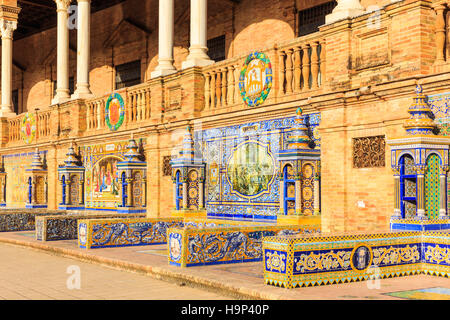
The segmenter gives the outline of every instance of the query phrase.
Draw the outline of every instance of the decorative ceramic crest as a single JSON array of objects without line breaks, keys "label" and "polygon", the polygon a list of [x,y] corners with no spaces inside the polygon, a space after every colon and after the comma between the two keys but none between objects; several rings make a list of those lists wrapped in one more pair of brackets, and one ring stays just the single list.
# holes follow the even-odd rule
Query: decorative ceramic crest
[{"label": "decorative ceramic crest", "polygon": [[118,130],[122,124],[124,120],[125,114],[125,108],[123,99],[120,94],[116,93],[111,94],[106,103],[105,112],[105,118],[107,126],[113,131]]},{"label": "decorative ceramic crest", "polygon": [[240,73],[239,86],[241,95],[245,103],[251,107],[260,105],[264,102],[268,95],[272,86],[272,69],[270,61],[263,52],[254,52],[248,56]]},{"label": "decorative ceramic crest", "polygon": [[23,139],[27,144],[31,143],[34,139],[36,132],[36,123],[35,119],[34,114],[30,113],[26,113],[22,121],[21,131]]}]

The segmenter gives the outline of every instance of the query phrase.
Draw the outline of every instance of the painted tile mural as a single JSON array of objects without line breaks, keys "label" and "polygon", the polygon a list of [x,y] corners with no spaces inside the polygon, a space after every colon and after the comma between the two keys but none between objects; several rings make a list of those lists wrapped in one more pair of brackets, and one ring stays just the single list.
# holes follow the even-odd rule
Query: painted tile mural
[{"label": "painted tile mural", "polygon": [[[214,217],[232,216],[242,218],[253,216],[275,216],[279,210],[279,182],[276,155],[279,150],[286,148],[287,129],[293,126],[295,117],[268,120],[200,131],[195,131],[196,149],[200,151],[204,161],[207,165],[206,204],[208,215]],[[314,142],[314,148],[320,148],[320,139],[317,128],[320,122],[320,114],[309,114],[306,119],[310,136]]]},{"label": "painted tile mural", "polygon": [[[31,166],[33,153],[23,153],[19,154],[5,155],[3,159],[4,163],[4,167],[8,177],[7,180],[8,187],[6,189],[6,200],[8,207],[12,208],[17,207],[24,207],[27,201],[28,187],[27,188],[26,174],[25,170]],[[45,158],[44,157],[45,152],[41,152],[41,157]]]},{"label": "painted tile mural", "polygon": [[126,147],[129,141],[124,141],[114,142],[89,146],[85,146],[82,151],[86,173],[86,179],[85,196],[87,209],[108,210],[115,210],[121,202],[120,195],[121,186],[117,168],[117,163],[125,160],[124,155],[127,151]]}]

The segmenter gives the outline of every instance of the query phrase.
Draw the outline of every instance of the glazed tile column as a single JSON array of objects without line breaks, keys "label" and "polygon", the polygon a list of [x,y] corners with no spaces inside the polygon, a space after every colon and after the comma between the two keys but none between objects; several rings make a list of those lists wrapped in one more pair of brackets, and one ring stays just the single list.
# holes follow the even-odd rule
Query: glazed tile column
[{"label": "glazed tile column", "polygon": [[416,169],[417,177],[417,217],[420,219],[425,219],[424,198],[424,181],[425,167],[421,166],[420,167]]},{"label": "glazed tile column", "polygon": [[94,97],[90,89],[89,76],[90,50],[90,30],[91,0],[78,0],[78,11],[77,34],[77,79],[76,90],[72,97],[74,99],[84,99]]},{"label": "glazed tile column", "polygon": [[186,60],[182,64],[182,69],[184,69],[196,66],[201,66],[199,67],[210,65],[214,63],[214,61],[210,59],[207,53],[208,50],[207,45],[207,0],[191,0],[190,36],[190,41],[191,45],[189,49],[189,54]]},{"label": "glazed tile column", "polygon": [[199,209],[203,209],[204,207],[204,184],[203,180],[200,180],[199,185]]},{"label": "glazed tile column", "polygon": [[79,180],[78,191],[79,203],[77,204],[82,205],[84,202],[83,195],[83,191],[84,183],[83,179],[81,179]]},{"label": "glazed tile column", "polygon": [[282,178],[281,178],[279,183],[279,187],[280,203],[280,213],[284,215],[286,215],[285,200],[284,202],[285,197],[285,193],[284,182]]},{"label": "glazed tile column", "polygon": [[151,78],[154,78],[171,74],[177,72],[173,64],[173,49],[174,27],[174,0],[159,0],[159,27],[158,60],[158,65],[155,70],[151,74]]},{"label": "glazed tile column", "polygon": [[177,205],[177,191],[178,187],[176,183],[174,183],[173,195],[173,199],[175,208],[176,211]]},{"label": "glazed tile column", "polygon": [[401,193],[400,186],[400,175],[399,168],[395,168],[393,169],[394,173],[394,213],[393,217],[396,218],[401,218],[401,210],[400,205],[401,205],[400,201],[401,197],[400,191]]},{"label": "glazed tile column", "polygon": [[316,174],[314,178],[314,215],[319,215],[320,213],[320,178],[319,174]]},{"label": "glazed tile column", "polygon": [[1,77],[1,100],[0,117],[7,117],[15,115],[12,109],[12,65],[13,43],[13,33],[17,28],[17,21],[9,20],[2,18],[0,20],[0,28],[2,39],[2,54]]},{"label": "glazed tile column", "polygon": [[184,181],[182,184],[182,209],[188,209],[188,205],[187,192],[187,182]]},{"label": "glazed tile column", "polygon": [[299,179],[298,178],[295,182],[295,210],[296,214],[301,214],[302,209],[301,206],[301,192],[302,194],[301,180]]},{"label": "glazed tile column", "polygon": [[132,187],[133,179],[129,178],[126,179],[127,185],[127,207],[132,207]]},{"label": "glazed tile column", "polygon": [[446,186],[447,176],[448,167],[443,167],[445,168],[441,168],[440,177],[440,203],[439,218],[445,218],[447,214],[446,201],[447,203],[447,190]]},{"label": "glazed tile column", "polygon": [[52,104],[57,104],[62,103],[70,99],[69,82],[69,29],[67,23],[69,16],[68,10],[71,0],[55,0],[57,7],[57,84],[56,95],[52,101]]}]

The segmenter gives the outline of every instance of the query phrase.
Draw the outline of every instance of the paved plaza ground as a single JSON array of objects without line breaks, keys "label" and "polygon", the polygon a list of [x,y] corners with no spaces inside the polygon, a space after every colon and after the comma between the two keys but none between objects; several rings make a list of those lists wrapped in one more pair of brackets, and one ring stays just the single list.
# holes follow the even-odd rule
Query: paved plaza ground
[{"label": "paved plaza ground", "polygon": [[[7,299],[191,299],[195,300],[212,299],[298,299],[302,300],[333,299],[367,299],[371,300],[416,299],[450,299],[450,279],[423,275],[380,280],[379,286],[371,289],[367,282],[361,282],[305,288],[287,289],[264,285],[262,262],[182,268],[167,265],[166,245],[111,248],[86,250],[78,248],[76,240],[42,242],[34,240],[34,231],[30,232],[9,232],[0,234],[0,299]],[[73,265],[80,270],[80,289],[67,289],[67,279],[73,274],[68,274],[66,269]]]}]

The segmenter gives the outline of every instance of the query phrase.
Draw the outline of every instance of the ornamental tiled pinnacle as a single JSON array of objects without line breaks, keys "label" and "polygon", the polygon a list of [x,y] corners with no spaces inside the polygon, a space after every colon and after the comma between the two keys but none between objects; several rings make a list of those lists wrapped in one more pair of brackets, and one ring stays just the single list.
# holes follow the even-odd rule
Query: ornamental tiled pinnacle
[{"label": "ornamental tiled pinnacle", "polygon": [[127,147],[128,151],[126,152],[124,156],[126,157],[128,161],[133,162],[137,162],[141,160],[139,160],[140,154],[138,151],[139,148],[134,138],[133,134],[132,134],[128,144]]},{"label": "ornamental tiled pinnacle", "polygon": [[421,85],[417,85],[415,91],[417,96],[413,98],[413,103],[407,112],[411,114],[410,118],[405,121],[404,126],[408,135],[434,135],[433,131],[436,127],[435,123],[431,117],[432,111],[426,100],[428,98],[423,94],[423,90]]},{"label": "ornamental tiled pinnacle", "polygon": [[190,126],[188,126],[184,135],[182,147],[182,149],[180,152],[180,157],[189,160],[193,160],[194,158],[194,142],[192,137],[191,130]]},{"label": "ornamental tiled pinnacle", "polygon": [[40,155],[39,150],[40,149],[36,148],[32,158],[31,168],[37,170],[43,170],[43,164]]},{"label": "ornamental tiled pinnacle", "polygon": [[295,119],[296,125],[290,136],[287,138],[288,144],[288,149],[309,149],[310,139],[308,135],[308,128],[304,122],[305,118],[302,114],[302,109],[298,108],[296,112],[297,118]]},{"label": "ornamental tiled pinnacle", "polygon": [[74,148],[74,147],[73,143],[69,148],[68,152],[66,155],[66,160],[64,160],[64,162],[66,165],[67,166],[76,166],[78,162]]}]

